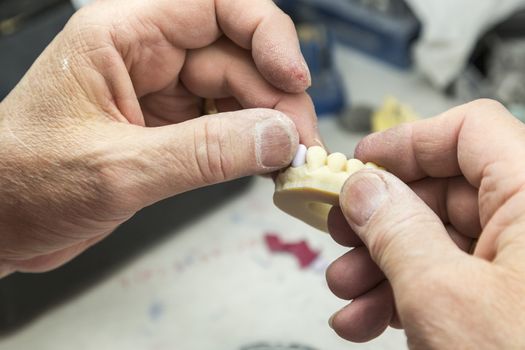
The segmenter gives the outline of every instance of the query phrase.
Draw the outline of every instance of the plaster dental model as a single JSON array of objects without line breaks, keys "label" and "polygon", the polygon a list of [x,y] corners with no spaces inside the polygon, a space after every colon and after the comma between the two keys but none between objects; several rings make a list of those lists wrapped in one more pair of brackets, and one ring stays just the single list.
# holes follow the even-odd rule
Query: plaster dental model
[{"label": "plaster dental model", "polygon": [[347,160],[346,156],[341,153],[333,153],[329,155],[323,147],[315,146],[308,149],[304,145],[300,145],[297,154],[290,167],[279,174],[275,182],[276,186],[273,199],[276,206],[285,212],[324,232],[328,232],[327,225],[328,214],[332,206],[339,206],[339,195],[346,180],[354,173],[364,168],[380,168],[372,163],[364,164],[356,159]]}]

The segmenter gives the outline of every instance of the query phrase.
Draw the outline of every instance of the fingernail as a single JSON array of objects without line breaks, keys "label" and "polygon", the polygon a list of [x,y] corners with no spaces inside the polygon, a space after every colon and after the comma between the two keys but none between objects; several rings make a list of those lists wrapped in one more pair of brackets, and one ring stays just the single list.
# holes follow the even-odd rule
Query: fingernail
[{"label": "fingernail", "polygon": [[290,164],[294,155],[295,148],[298,143],[298,134],[295,126],[292,121],[285,117],[272,117],[264,120],[256,124],[256,150],[259,163],[262,167],[269,168],[277,168],[284,167]]},{"label": "fingernail", "polygon": [[304,58],[303,57],[301,64],[304,68],[306,72],[307,76],[307,80],[308,86],[309,88],[312,84],[312,81],[311,74],[310,70]]},{"label": "fingernail", "polygon": [[335,313],[329,318],[328,323],[330,327],[330,328],[334,329],[333,323],[336,316],[337,316],[338,312]]},{"label": "fingernail", "polygon": [[315,139],[314,137],[314,142],[315,144],[324,148],[327,149],[326,145],[321,136],[318,133],[318,135]]},{"label": "fingernail", "polygon": [[344,211],[348,219],[358,226],[362,226],[366,225],[372,216],[387,198],[387,189],[384,181],[376,174],[369,172],[360,172],[351,177],[345,187],[346,197],[346,202],[341,203]]}]

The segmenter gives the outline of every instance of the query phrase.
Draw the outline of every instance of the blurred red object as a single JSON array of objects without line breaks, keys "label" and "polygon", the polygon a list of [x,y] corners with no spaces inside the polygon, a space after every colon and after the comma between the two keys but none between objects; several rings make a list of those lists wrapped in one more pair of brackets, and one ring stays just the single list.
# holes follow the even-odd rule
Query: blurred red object
[{"label": "blurred red object", "polygon": [[266,233],[264,238],[267,246],[270,251],[274,253],[287,253],[291,254],[296,257],[299,263],[301,268],[304,269],[308,267],[316,260],[320,253],[311,249],[307,242],[304,240],[298,242],[290,243],[283,242],[279,235],[275,233]]}]

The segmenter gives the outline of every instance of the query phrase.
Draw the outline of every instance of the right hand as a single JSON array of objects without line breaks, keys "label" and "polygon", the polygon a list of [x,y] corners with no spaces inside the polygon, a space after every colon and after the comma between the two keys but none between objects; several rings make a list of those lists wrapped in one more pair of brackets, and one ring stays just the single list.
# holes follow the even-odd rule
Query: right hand
[{"label": "right hand", "polygon": [[[525,126],[497,102],[481,100],[453,109],[436,118],[421,121],[369,136],[357,148],[356,157],[382,165],[392,173],[374,170],[361,171],[350,178],[344,188],[341,199],[341,210],[333,210],[330,217],[331,235],[341,245],[357,247],[331,265],[327,273],[328,284],[336,295],[354,302],[331,317],[331,325],[340,336],[352,341],[367,341],[380,335],[389,324],[405,329],[410,347],[416,349],[525,349]],[[467,253],[478,237],[478,243],[473,256]]]}]

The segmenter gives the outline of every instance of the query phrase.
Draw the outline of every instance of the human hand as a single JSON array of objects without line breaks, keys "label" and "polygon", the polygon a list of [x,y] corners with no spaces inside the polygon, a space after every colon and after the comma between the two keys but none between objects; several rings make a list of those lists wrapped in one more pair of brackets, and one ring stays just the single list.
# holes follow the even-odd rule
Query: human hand
[{"label": "human hand", "polygon": [[[348,180],[341,197],[341,210],[332,210],[329,224],[333,238],[341,244],[355,248],[332,264],[327,273],[328,284],[336,296],[354,301],[331,318],[330,324],[340,336],[352,341],[363,342],[379,336],[389,324],[405,329],[410,347],[416,349],[525,349],[525,227],[525,126],[498,103],[482,100],[455,108],[438,117],[399,127],[364,139],[356,149],[356,157],[383,165],[394,175],[382,171],[370,170],[361,171]],[[479,240],[473,256],[467,254],[478,236]]]},{"label": "human hand", "polygon": [[[305,92],[310,83],[309,72],[301,55],[293,23],[269,0],[247,2],[240,0],[116,0],[98,2],[79,11],[41,56],[20,83],[0,105],[0,276],[16,270],[35,272],[51,269],[64,263],[104,237],[142,208],[162,199],[196,188],[244,176],[271,172],[289,164],[300,141],[310,145],[318,143],[315,113],[311,101]],[[221,114],[199,118],[205,98],[214,99]]]}]

